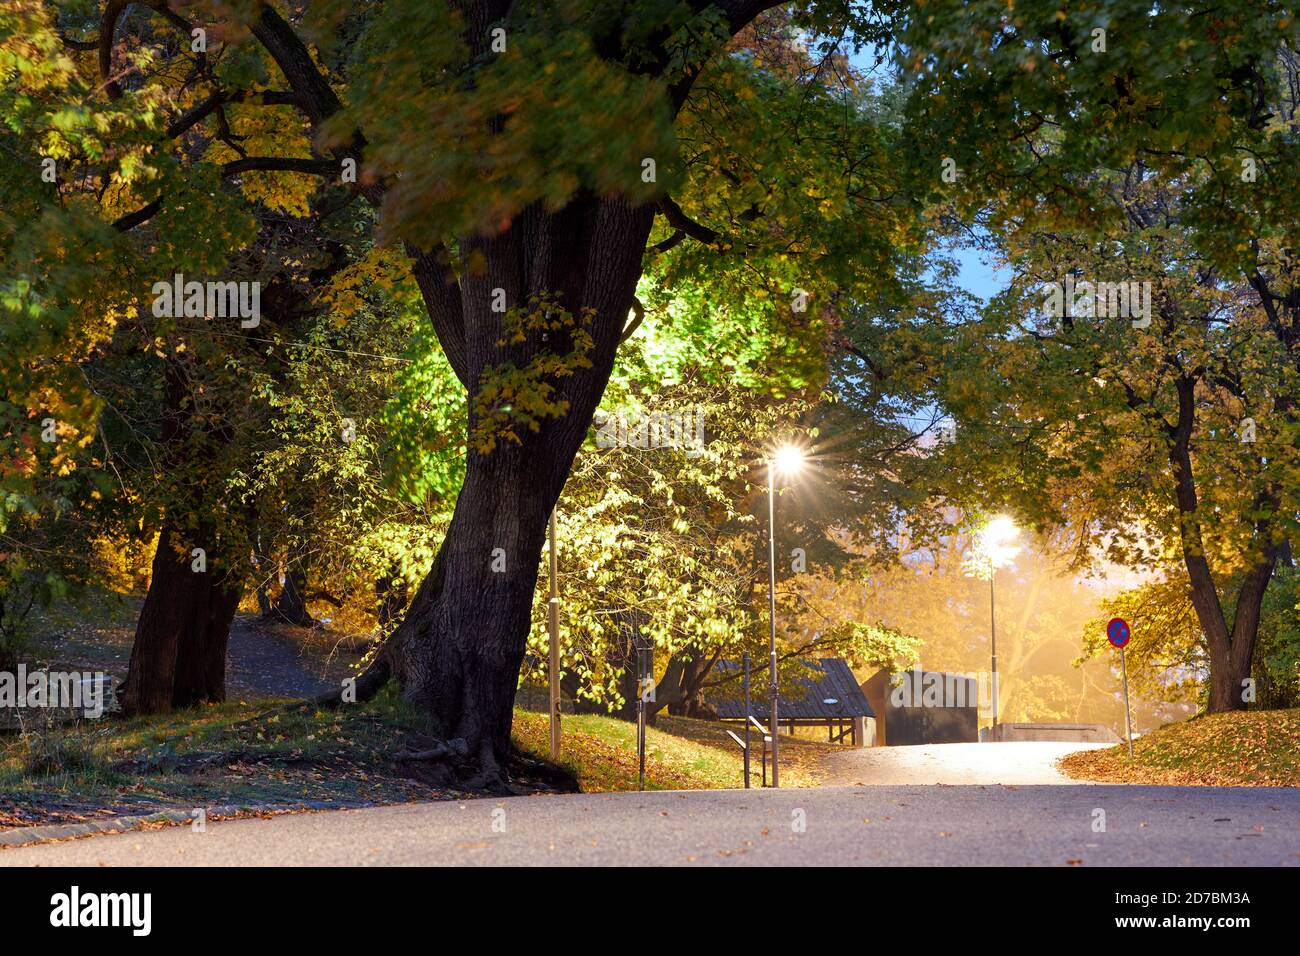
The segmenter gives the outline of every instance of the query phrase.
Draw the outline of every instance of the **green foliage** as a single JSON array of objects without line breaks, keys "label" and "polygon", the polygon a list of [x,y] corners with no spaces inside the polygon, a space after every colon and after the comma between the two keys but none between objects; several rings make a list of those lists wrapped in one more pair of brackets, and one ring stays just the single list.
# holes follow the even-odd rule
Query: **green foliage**
[{"label": "green foliage", "polygon": [[[649,158],[665,173],[673,167],[675,144],[665,96],[665,79],[631,72],[624,65],[636,61],[641,38],[661,29],[710,36],[713,14],[691,14],[687,3],[648,4],[623,36],[607,36],[600,5],[574,0],[519,8],[512,17],[502,51],[469,51],[461,40],[461,15],[450,2],[387,3],[368,15],[347,59],[349,107],[328,125],[327,141],[345,141],[358,129],[371,145],[366,154],[366,177],[396,181],[383,210],[383,225],[394,235],[428,248],[448,237],[497,231],[534,202],[557,211],[583,189],[599,194],[623,192],[633,201],[649,199],[662,187],[642,180],[643,160]],[[455,148],[430,148],[430,143],[455,144]]]},{"label": "green foliage", "polygon": [[[1279,0],[1245,0],[1211,5],[1195,2],[1163,4],[1156,10],[1141,0],[1119,0],[1099,5],[1088,1],[1022,0],[1009,7],[1001,0],[900,0],[882,5],[897,29],[898,59],[912,80],[909,115],[916,140],[911,172],[939,200],[955,198],[941,179],[941,159],[955,158],[967,209],[992,198],[994,222],[1026,228],[1085,229],[1116,223],[1123,210],[1100,202],[1078,182],[1081,175],[1140,164],[1159,172],[1164,183],[1192,180],[1187,206],[1195,213],[1198,248],[1222,268],[1244,265],[1249,257],[1249,240],[1259,226],[1278,231],[1294,219],[1299,145],[1271,106],[1286,93],[1278,52],[1296,49],[1300,28],[1291,5]],[[1255,156],[1264,172],[1250,184],[1240,176],[1245,156]]]},{"label": "green foliage", "polygon": [[1252,673],[1257,683],[1257,706],[1261,708],[1300,707],[1300,574],[1293,565],[1277,569],[1264,600],[1256,656]]},{"label": "green foliage", "polygon": [[255,515],[260,582],[293,568],[309,575],[309,593],[323,593],[373,619],[376,581],[415,586],[431,565],[462,477],[465,434],[463,393],[440,349],[430,342],[412,285],[389,255],[375,253],[346,268],[317,293],[322,309],[300,331],[301,338],[273,349],[276,362],[249,380],[254,400],[265,407],[265,417],[247,465],[231,474],[228,485]]},{"label": "green foliage", "polygon": [[819,643],[825,649],[834,651],[837,656],[843,657],[855,668],[872,670],[881,669],[892,671],[905,670],[919,663],[922,644],[919,638],[879,623],[869,623],[853,620],[841,620],[824,629],[819,636]]},{"label": "green foliage", "polygon": [[1081,634],[1083,653],[1081,660],[1096,658],[1111,660],[1117,654],[1106,638],[1106,624],[1112,617],[1122,617],[1129,623],[1132,637],[1125,651],[1130,684],[1135,693],[1154,699],[1195,704],[1203,695],[1203,685],[1209,665],[1203,632],[1190,601],[1185,577],[1175,572],[1122,592],[1102,602],[1097,615],[1086,623]]},{"label": "green foliage", "polygon": [[[686,214],[712,232],[712,240],[683,239],[671,217],[652,235],[650,264],[657,282],[643,286],[648,309],[708,373],[787,397],[824,382],[826,348],[854,306],[903,302],[907,296],[899,280],[905,253],[920,249],[919,220],[900,179],[897,153],[904,148],[897,120],[897,96],[856,81],[851,71],[833,81],[814,73],[808,56],[788,51],[795,60],[783,73],[764,66],[748,48],[714,61],[696,82],[678,123],[685,177],[676,196]],[[808,69],[807,77],[787,72]]]},{"label": "green foliage", "polygon": [[[685,414],[704,422],[704,446],[697,448],[588,447],[580,453],[559,504],[559,546],[563,600],[562,635],[566,671],[577,674],[583,694],[594,700],[620,702],[627,630],[634,625],[661,653],[660,662],[683,650],[731,651],[754,633],[752,593],[758,574],[753,468],[766,443],[788,426],[792,408],[776,406],[748,390],[707,385],[690,376],[676,384],[614,391],[606,402],[607,415],[647,416],[656,411]],[[540,576],[530,648],[539,664],[546,659],[546,569]],[[646,340],[639,333],[627,346],[633,356]]]},{"label": "green foliage", "polygon": [[526,304],[509,309],[503,319],[503,336],[497,347],[522,345],[535,338],[536,350],[522,368],[509,361],[484,370],[473,398],[471,443],[479,454],[489,454],[500,440],[520,444],[519,426],[537,432],[543,419],[564,417],[569,407],[567,400],[557,397],[557,383],[580,369],[592,367],[589,355],[594,345],[589,329],[595,310],[585,309],[575,314],[565,309],[556,296],[548,292],[531,295]]},{"label": "green foliage", "polygon": [[[1112,617],[1123,617],[1130,625],[1133,635],[1126,652],[1130,683],[1138,693],[1159,700],[1204,704],[1209,667],[1206,639],[1191,602],[1186,583],[1178,568],[1162,576],[1103,601],[1098,616],[1086,624],[1083,634],[1084,659],[1112,656],[1114,652],[1105,638],[1105,623]],[[1300,578],[1294,568],[1278,568],[1262,608],[1252,675],[1256,681],[1255,708],[1295,707],[1300,698]],[[1228,580],[1224,590],[1231,595],[1239,582]],[[1230,620],[1235,610],[1230,606],[1225,609]]]}]

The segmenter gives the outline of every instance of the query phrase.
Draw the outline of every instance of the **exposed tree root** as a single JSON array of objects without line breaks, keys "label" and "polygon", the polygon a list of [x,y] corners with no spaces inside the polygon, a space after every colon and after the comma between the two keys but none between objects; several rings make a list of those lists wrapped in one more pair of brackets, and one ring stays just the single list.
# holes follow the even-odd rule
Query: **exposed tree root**
[{"label": "exposed tree root", "polygon": [[403,751],[393,755],[392,759],[396,762],[441,760],[451,757],[464,758],[468,753],[468,746],[464,740],[459,738],[455,738],[430,748],[417,751]]},{"label": "exposed tree root", "polygon": [[313,699],[312,703],[320,707],[333,709],[351,703],[364,703],[374,698],[392,677],[392,668],[388,658],[388,648],[383,648],[367,668],[355,681],[355,699],[345,700],[346,687],[341,687],[337,690],[332,690]]}]

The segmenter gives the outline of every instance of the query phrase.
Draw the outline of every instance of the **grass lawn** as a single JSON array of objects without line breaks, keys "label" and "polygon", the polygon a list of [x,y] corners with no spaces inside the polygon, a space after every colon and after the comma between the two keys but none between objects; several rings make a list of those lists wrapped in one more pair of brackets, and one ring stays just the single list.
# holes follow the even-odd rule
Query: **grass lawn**
[{"label": "grass lawn", "polygon": [[60,727],[32,727],[0,736],[0,828],[77,821],[96,817],[151,813],[161,809],[221,805],[274,805],[390,803],[445,795],[397,770],[389,758],[397,749],[422,747],[420,721],[391,699],[362,708],[333,712],[305,706],[285,709],[273,701],[231,703],[195,709],[161,717],[88,721]]},{"label": "grass lawn", "polygon": [[1072,777],[1103,782],[1211,786],[1300,786],[1300,709],[1289,709],[1205,715],[1183,722],[1168,725],[1134,740],[1134,757],[1130,761],[1126,745],[1072,754],[1061,761],[1060,767]]},{"label": "grass lawn", "polygon": [[[728,727],[740,735],[739,727],[719,722],[661,716],[647,732],[646,789],[688,789],[743,787],[743,760],[738,746],[725,734]],[[574,774],[584,792],[599,792],[637,789],[636,724],[604,716],[565,714],[562,719],[561,765]],[[788,787],[813,786],[816,782],[815,770],[821,755],[830,745],[781,737],[782,785]],[[538,758],[549,759],[549,722],[546,713],[515,711],[514,734],[517,746]],[[760,750],[754,749],[751,786],[760,786]]]},{"label": "grass lawn", "polygon": [[[335,711],[277,701],[225,703],[153,718],[109,718],[0,734],[0,829],[212,806],[270,806],[288,809],[311,805],[359,805],[478,796],[456,788],[437,765],[393,761],[395,752],[426,749],[432,744],[421,718],[389,691],[367,705]],[[648,731],[647,786],[652,789],[741,787],[742,757],[719,723],[666,717]],[[636,789],[635,725],[610,717],[565,715],[563,766],[587,792]],[[783,786],[810,786],[816,781],[810,769],[827,745],[783,739]],[[521,752],[545,760],[549,748],[546,715],[517,710],[514,735]],[[523,793],[566,786],[545,768],[531,764],[514,770],[513,782]],[[758,786],[758,761],[755,757],[753,783]]]}]

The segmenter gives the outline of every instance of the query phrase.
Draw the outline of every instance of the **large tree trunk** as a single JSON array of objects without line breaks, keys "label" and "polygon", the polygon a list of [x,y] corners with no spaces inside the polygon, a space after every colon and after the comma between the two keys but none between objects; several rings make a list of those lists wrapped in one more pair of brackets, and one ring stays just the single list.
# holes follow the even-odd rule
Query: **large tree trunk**
[{"label": "large tree trunk", "polygon": [[241,595],[240,589],[213,582],[210,570],[204,605],[194,610],[198,620],[195,627],[181,639],[178,650],[172,704],[175,709],[203,703],[218,703],[226,700],[225,682],[229,634]]},{"label": "large tree trunk", "polygon": [[717,710],[705,700],[703,691],[705,682],[718,658],[718,653],[710,654],[699,648],[692,648],[685,652],[680,670],[680,680],[678,692],[668,705],[669,715],[706,719],[717,719]]},{"label": "large tree trunk", "polygon": [[[179,530],[180,521],[173,517],[164,522],[155,553],[149,587],[138,621],[127,678],[120,693],[123,710],[129,714],[154,714],[202,702],[217,702],[225,700],[224,678],[229,631],[241,592],[241,586],[229,583],[229,565],[209,566],[217,553],[215,530],[209,522],[200,522],[198,531],[187,534]],[[160,442],[166,450],[165,465],[182,453],[193,427],[188,394],[192,383],[183,361],[173,357],[164,364],[163,425]],[[190,489],[196,497],[188,504],[189,514],[202,514],[213,506],[202,499],[202,488]],[[204,548],[204,570],[194,570],[192,549]],[[210,437],[215,444],[230,441],[227,430],[217,427]]]},{"label": "large tree trunk", "polygon": [[[1280,548],[1268,542],[1270,526],[1267,517],[1256,520],[1255,537],[1260,544],[1259,554],[1240,585],[1232,625],[1229,627],[1207,556],[1198,515],[1198,499],[1190,452],[1190,441],[1195,412],[1195,381],[1185,376],[1178,381],[1179,417],[1169,455],[1175,479],[1183,557],[1189,580],[1191,600],[1200,625],[1206,636],[1210,662],[1209,712],[1215,713],[1246,709],[1248,702],[1244,683],[1250,676],[1263,599],[1277,561]],[[1261,508],[1267,503],[1262,500],[1256,503]]]},{"label": "large tree trunk", "polygon": [[656,687],[655,701],[647,707],[651,720],[666,709],[670,715],[690,717],[701,719],[717,719],[717,710],[704,699],[704,685],[721,655],[720,651],[710,653],[693,645],[679,650],[669,658],[661,679]]},{"label": "large tree trunk", "polygon": [[225,664],[229,631],[239,599],[239,590],[227,587],[215,570],[193,571],[189,543],[167,526],[160,536],[153,563],[149,588],[139,618],[127,677],[122,693],[122,708],[128,714],[155,714],[202,702],[217,702],[225,700]]},{"label": "large tree trunk", "polygon": [[[467,251],[481,252],[487,267],[480,276],[467,271],[461,288],[469,382],[476,383],[490,366],[510,362],[522,369],[545,348],[565,352],[570,346],[532,334],[522,343],[504,342],[502,317],[491,310],[493,288],[504,288],[511,304],[526,303],[530,295],[549,292],[572,314],[592,309],[590,366],[550,383],[568,404],[567,415],[542,421],[536,432],[521,426],[519,441],[502,440],[487,454],[469,448],[466,475],[448,532],[434,564],[391,641],[387,661],[406,698],[427,711],[443,737],[462,740],[485,780],[496,780],[509,750],[514,695],[528,632],[548,519],[603,393],[634,294],[654,210],[628,207],[621,199],[583,197],[555,214],[531,206],[502,235],[466,242]],[[494,557],[504,552],[504,571],[494,571]],[[477,411],[470,396],[470,428],[475,428]]]}]

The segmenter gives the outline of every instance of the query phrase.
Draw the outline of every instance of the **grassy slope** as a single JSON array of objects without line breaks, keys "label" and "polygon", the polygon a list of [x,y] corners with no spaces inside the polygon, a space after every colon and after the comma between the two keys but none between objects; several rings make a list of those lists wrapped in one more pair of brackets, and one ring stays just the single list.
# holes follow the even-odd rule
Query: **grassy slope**
[{"label": "grassy slope", "polygon": [[[734,788],[743,786],[743,760],[739,749],[726,734],[726,725],[717,722],[665,717],[647,730],[647,789],[685,789]],[[564,715],[562,722],[561,764],[574,773],[584,791],[595,792],[636,789],[638,776],[635,724],[597,715]],[[782,785],[792,787],[814,785],[813,767],[824,745],[782,737]],[[515,742],[527,752],[545,759],[549,754],[549,726],[547,714],[517,711],[514,726]],[[755,750],[751,769],[753,787],[760,784],[759,750]]]},{"label": "grassy slope", "polygon": [[419,724],[392,701],[336,713],[302,707],[272,712],[276,701],[230,703],[150,718],[118,719],[58,727],[28,727],[26,732],[0,735],[0,827],[80,820],[92,815],[145,813],[164,808],[228,804],[381,803],[430,797],[430,788],[393,772],[388,757],[393,751],[420,739]]},{"label": "grassy slope", "polygon": [[1072,777],[1107,782],[1185,785],[1260,786],[1300,786],[1300,709],[1205,715],[1188,721],[1167,725],[1134,741],[1134,757],[1130,762],[1125,745],[1073,754],[1061,761],[1061,768]]},{"label": "grassy slope", "polygon": [[[277,805],[383,803],[472,796],[440,785],[391,761],[394,751],[423,749],[432,743],[422,732],[422,719],[390,693],[365,706],[330,713],[307,706],[279,707],[275,701],[230,703],[151,718],[119,719],[41,728],[0,735],[0,828],[197,806],[263,804]],[[647,786],[651,789],[741,787],[741,754],[718,723],[666,717],[648,732]],[[593,792],[636,789],[635,725],[607,717],[565,715],[563,765],[577,777],[582,790]],[[783,785],[808,786],[814,781],[809,771],[824,745],[783,741]],[[515,740],[523,751],[544,758],[549,750],[546,716],[534,712],[516,711]],[[754,764],[754,785],[758,785],[757,757]]]}]

